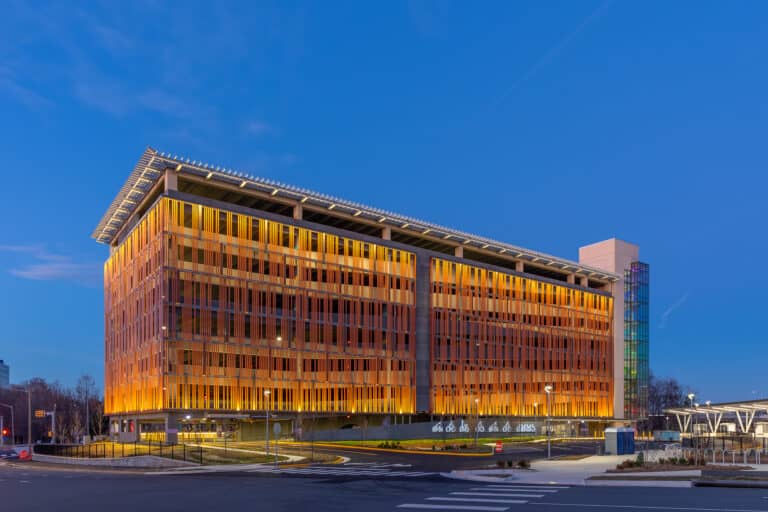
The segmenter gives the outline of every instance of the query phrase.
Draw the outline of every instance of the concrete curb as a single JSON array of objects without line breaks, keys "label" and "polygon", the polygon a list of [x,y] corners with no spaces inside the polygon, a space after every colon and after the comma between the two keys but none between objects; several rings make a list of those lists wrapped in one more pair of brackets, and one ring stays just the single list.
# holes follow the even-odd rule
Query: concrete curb
[{"label": "concrete curb", "polygon": [[56,464],[65,464],[92,467],[125,468],[142,468],[155,469],[199,466],[197,463],[167,459],[166,458],[149,455],[140,455],[131,457],[119,458],[90,458],[64,457],[38,454],[34,453],[31,460],[42,462]]},{"label": "concrete curb", "polygon": [[669,488],[689,488],[693,486],[692,482],[681,480],[677,481],[673,480],[595,480],[586,479],[584,485],[588,487],[646,487]]},{"label": "concrete curb", "polygon": [[753,488],[768,489],[768,481],[761,482],[759,481],[737,480],[693,480],[692,485],[696,487],[714,487],[737,488]]}]

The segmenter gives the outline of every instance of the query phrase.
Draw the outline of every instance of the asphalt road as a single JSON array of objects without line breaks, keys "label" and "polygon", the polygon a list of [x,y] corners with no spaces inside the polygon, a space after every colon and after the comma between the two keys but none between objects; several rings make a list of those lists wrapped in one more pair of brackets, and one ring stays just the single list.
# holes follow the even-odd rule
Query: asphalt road
[{"label": "asphalt road", "polygon": [[256,511],[325,511],[362,512],[425,510],[504,512],[595,511],[619,510],[629,512],[653,512],[664,510],[683,512],[745,512],[768,511],[768,490],[707,488],[673,489],[567,487],[496,485],[431,478],[394,479],[350,478],[305,478],[262,476],[250,474],[160,476],[132,473],[76,471],[16,464],[12,466],[0,465],[0,510],[17,512],[109,510],[115,512],[251,510]]},{"label": "asphalt road", "polygon": [[[530,460],[546,458],[546,444],[538,443],[536,444],[523,444],[505,445],[503,453],[496,455],[490,455],[483,457],[469,456],[437,455],[430,453],[422,454],[410,452],[394,452],[363,450],[350,447],[336,446],[332,448],[315,446],[315,452],[331,455],[340,455],[345,456],[356,462],[364,462],[384,464],[391,464],[400,463],[409,464],[414,470],[446,472],[455,469],[469,469],[495,466],[497,460],[518,460],[525,459]],[[552,456],[573,455],[592,455],[596,453],[596,447],[594,441],[587,440],[582,442],[557,443],[552,445]],[[302,449],[301,455],[308,456],[308,450]]]}]

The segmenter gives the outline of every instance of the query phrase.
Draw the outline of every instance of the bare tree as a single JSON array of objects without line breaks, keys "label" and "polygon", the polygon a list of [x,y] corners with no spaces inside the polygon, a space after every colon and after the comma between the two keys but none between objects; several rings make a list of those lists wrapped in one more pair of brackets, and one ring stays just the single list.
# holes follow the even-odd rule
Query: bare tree
[{"label": "bare tree", "polygon": [[78,380],[75,390],[75,393],[77,401],[82,404],[83,419],[82,423],[84,427],[84,435],[90,436],[91,428],[92,424],[91,403],[94,397],[96,387],[95,380],[91,375],[83,374]]},{"label": "bare tree", "polygon": [[649,395],[649,429],[667,428],[666,421],[665,410],[686,405],[687,393],[692,392],[682,385],[674,377],[667,377],[659,378],[652,374],[650,375]]}]

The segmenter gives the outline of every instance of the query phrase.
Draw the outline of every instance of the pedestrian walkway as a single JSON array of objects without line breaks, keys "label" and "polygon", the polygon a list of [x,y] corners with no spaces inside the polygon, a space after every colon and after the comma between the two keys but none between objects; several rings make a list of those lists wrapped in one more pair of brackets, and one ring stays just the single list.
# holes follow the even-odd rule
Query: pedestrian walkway
[{"label": "pedestrian walkway", "polygon": [[502,512],[510,509],[512,505],[521,505],[551,496],[569,487],[565,486],[556,486],[508,484],[494,484],[472,487],[467,490],[450,492],[446,495],[426,497],[422,503],[404,503],[397,505],[397,509],[453,510],[464,510],[494,512]]},{"label": "pedestrian walkway", "polygon": [[434,477],[439,473],[407,470],[401,469],[410,465],[397,464],[353,463],[338,465],[316,465],[304,467],[272,467],[264,466],[257,468],[249,469],[248,472],[266,474],[279,474],[308,477],[331,477],[354,478],[413,478]]}]

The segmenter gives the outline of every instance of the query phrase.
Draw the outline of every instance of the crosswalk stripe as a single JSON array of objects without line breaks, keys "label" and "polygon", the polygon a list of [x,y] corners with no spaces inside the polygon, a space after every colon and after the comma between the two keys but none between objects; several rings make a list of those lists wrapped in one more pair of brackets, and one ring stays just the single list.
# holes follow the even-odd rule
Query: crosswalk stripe
[{"label": "crosswalk stripe", "polygon": [[526,488],[522,487],[509,487],[487,486],[482,487],[478,487],[470,489],[472,490],[477,490],[500,491],[512,491],[535,492],[539,492],[552,494],[553,493],[558,493],[559,490]]},{"label": "crosswalk stripe", "polygon": [[478,496],[496,496],[500,497],[521,498],[540,498],[546,495],[541,494],[531,494],[509,493],[495,493],[473,492],[452,492],[451,495]]},{"label": "crosswalk stripe", "polygon": [[448,510],[469,510],[493,512],[502,512],[508,510],[509,507],[478,506],[472,505],[465,505],[421,504],[406,503],[397,506],[397,508],[433,509]]},{"label": "crosswalk stripe", "polygon": [[528,502],[528,500],[506,499],[497,499],[475,498],[465,498],[443,497],[430,497],[425,500],[438,501],[465,501],[469,502],[490,503],[518,504],[523,504]]}]

